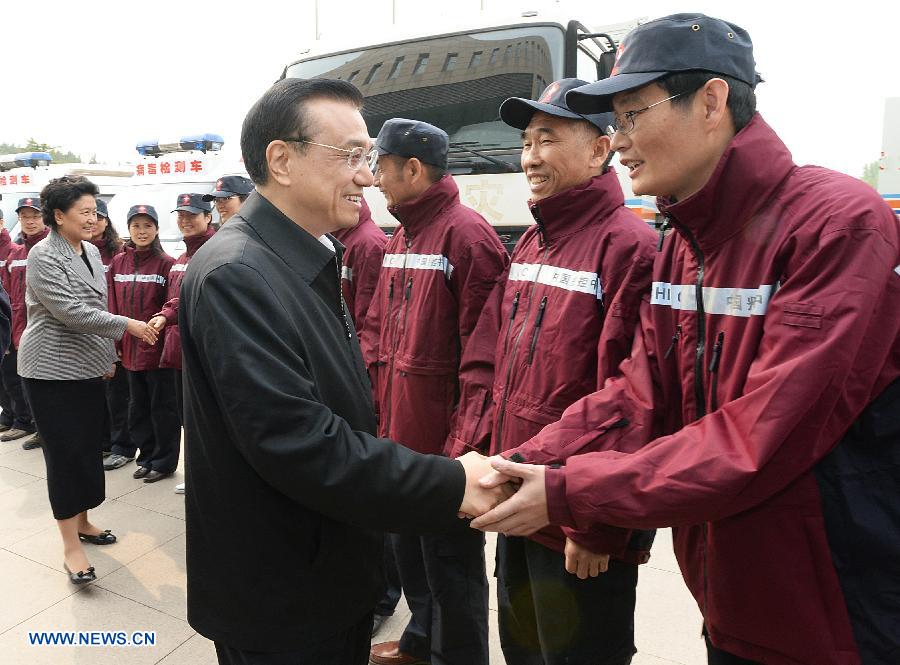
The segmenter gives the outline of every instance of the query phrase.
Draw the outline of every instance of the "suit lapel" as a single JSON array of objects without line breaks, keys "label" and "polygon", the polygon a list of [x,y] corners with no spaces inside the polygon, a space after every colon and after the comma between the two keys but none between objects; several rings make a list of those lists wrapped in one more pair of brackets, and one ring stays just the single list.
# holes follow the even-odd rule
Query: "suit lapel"
[{"label": "suit lapel", "polygon": [[[85,264],[84,259],[76,253],[67,240],[57,233],[51,234],[52,235],[59,251],[68,258],[76,275],[88,286],[98,293],[103,294],[103,287],[102,283],[98,281],[103,275],[102,269],[98,271],[94,261],[92,264],[94,271],[93,276]],[[88,251],[83,242],[81,251],[86,252]],[[92,257],[88,253],[88,261]]]}]

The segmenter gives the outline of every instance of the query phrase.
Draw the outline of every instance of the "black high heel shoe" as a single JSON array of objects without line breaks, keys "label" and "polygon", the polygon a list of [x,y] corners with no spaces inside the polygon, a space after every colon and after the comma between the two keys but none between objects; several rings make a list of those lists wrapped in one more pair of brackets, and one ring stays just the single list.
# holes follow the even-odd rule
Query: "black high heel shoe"
[{"label": "black high heel shoe", "polygon": [[97,535],[84,534],[79,532],[78,534],[80,541],[98,545],[107,545],[115,543],[117,540],[116,536],[108,529]]},{"label": "black high heel shoe", "polygon": [[83,585],[95,581],[96,577],[95,570],[93,566],[88,567],[86,571],[72,572],[64,561],[64,568],[69,576],[70,582],[76,585]]}]

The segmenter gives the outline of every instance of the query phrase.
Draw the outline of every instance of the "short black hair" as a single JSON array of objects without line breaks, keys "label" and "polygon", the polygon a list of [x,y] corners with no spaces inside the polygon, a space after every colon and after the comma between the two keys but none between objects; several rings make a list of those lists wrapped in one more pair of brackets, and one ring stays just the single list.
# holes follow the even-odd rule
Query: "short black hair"
[{"label": "short black hair", "polygon": [[82,196],[89,195],[96,197],[100,194],[96,185],[83,176],[64,176],[51,180],[42,190],[40,194],[43,223],[56,233],[57,227],[55,221],[55,211],[67,212]]},{"label": "short black hair", "polygon": [[728,85],[729,89],[727,101],[727,107],[731,113],[735,132],[739,132],[749,123],[756,111],[756,99],[754,90],[749,84],[729,76],[717,73],[700,70],[693,70],[685,72],[677,72],[669,75],[657,81],[669,95],[682,94],[682,96],[672,100],[673,105],[686,105],[694,94],[709,81],[716,78],[724,80]]},{"label": "short black hair", "polygon": [[[306,108],[308,101],[322,98],[345,102],[359,108],[363,106],[363,97],[359,90],[347,81],[315,78],[308,79],[287,78],[276,82],[251,108],[243,122],[240,142],[244,164],[251,179],[257,186],[266,184],[269,176],[265,150],[273,140],[292,138],[309,139],[313,132]],[[305,144],[297,144],[298,149],[305,150]]]}]

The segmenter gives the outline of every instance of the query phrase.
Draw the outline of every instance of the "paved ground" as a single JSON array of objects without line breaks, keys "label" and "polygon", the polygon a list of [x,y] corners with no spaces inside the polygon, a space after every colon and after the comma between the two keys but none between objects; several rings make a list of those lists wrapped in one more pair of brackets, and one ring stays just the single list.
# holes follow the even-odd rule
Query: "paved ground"
[{"label": "paved ground", "polygon": [[[193,631],[186,621],[184,548],[185,532],[183,498],[172,491],[182,474],[149,486],[130,477],[135,465],[107,473],[107,501],[92,514],[92,521],[102,528],[110,528],[120,537],[116,545],[100,548],[88,546],[90,559],[98,572],[99,581],[79,591],[69,583],[62,567],[61,542],[48,505],[43,458],[39,450],[23,451],[18,442],[0,443],[0,569],[4,585],[0,607],[0,665],[215,665],[213,644]],[[650,564],[641,567],[636,623],[638,652],[633,665],[702,665],[705,661],[698,610],[685,589],[672,554],[669,530],[659,533]],[[156,631],[155,646],[101,647],[30,646],[30,631],[95,631]],[[402,601],[397,613],[388,621],[376,641],[398,638],[409,615]],[[492,665],[503,664],[496,628],[496,606],[492,596]],[[488,561],[493,561],[493,539],[489,541]]]}]

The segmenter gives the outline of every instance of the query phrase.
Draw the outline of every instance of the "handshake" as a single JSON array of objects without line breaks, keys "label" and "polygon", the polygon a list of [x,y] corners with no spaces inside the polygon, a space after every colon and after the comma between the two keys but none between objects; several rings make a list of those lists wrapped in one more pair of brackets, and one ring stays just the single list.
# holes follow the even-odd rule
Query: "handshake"
[{"label": "handshake", "polygon": [[489,458],[474,452],[470,452],[456,459],[463,465],[466,476],[465,492],[458,516],[473,520],[471,526],[486,531],[496,531],[507,535],[526,536],[550,524],[544,482],[545,466],[512,463],[499,456]]},{"label": "handshake", "polygon": [[[488,458],[473,451],[457,458],[466,472],[466,484],[464,497],[458,513],[461,518],[472,518],[471,527],[486,531],[498,532],[508,536],[528,536],[550,524],[545,483],[546,466],[514,463],[499,456]],[[583,579],[597,576],[608,569],[610,555],[595,552],[567,538],[564,553],[566,571]]]}]

